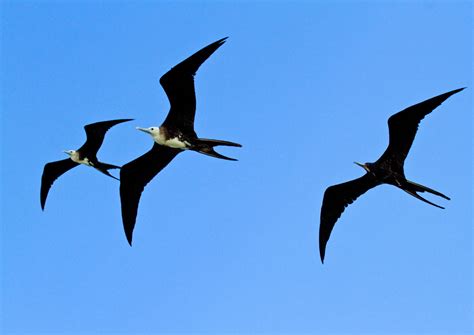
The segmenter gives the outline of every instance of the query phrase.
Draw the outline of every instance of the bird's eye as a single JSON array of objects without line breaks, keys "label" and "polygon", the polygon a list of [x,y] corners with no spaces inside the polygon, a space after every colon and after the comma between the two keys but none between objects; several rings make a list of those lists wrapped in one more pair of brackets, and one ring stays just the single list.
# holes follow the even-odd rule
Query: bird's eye
[{"label": "bird's eye", "polygon": [[153,131],[155,129],[152,127],[149,129]]}]

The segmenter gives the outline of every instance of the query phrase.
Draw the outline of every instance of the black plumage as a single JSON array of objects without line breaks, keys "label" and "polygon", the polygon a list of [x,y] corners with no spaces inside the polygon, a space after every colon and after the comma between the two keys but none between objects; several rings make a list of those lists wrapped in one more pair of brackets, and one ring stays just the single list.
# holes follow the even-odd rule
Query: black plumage
[{"label": "black plumage", "polygon": [[97,159],[97,153],[103,143],[106,132],[113,126],[123,122],[131,121],[133,119],[120,119],[116,120],[105,121],[89,124],[84,127],[87,138],[86,142],[77,150],[64,151],[71,157],[63,160],[47,163],[44,167],[41,183],[40,198],[41,208],[44,209],[48,193],[52,185],[57,178],[77,165],[82,164],[90,166],[110,177],[117,179],[108,172],[109,169],[117,169],[121,167],[114,165],[101,162]]},{"label": "black plumage", "polygon": [[364,168],[368,172],[363,176],[351,181],[328,187],[324,194],[320,219],[319,242],[321,261],[324,262],[326,246],[334,226],[346,207],[370,189],[384,183],[398,187],[414,197],[439,208],[443,208],[421,197],[417,192],[427,192],[450,200],[444,194],[422,185],[407,180],[404,173],[404,163],[415,137],[420,121],[452,95],[465,89],[461,88],[437,96],[407,108],[393,115],[388,119],[389,135],[389,145],[380,158],[374,163],[356,164]]},{"label": "black plumage", "polygon": [[151,150],[140,157],[124,165],[120,173],[120,193],[123,225],[128,242],[132,245],[132,238],[135,225],[140,197],[145,187],[162,169],[168,165],[175,156],[184,150],[191,150],[217,158],[229,160],[236,160],[215,152],[214,147],[218,145],[240,147],[241,145],[233,142],[217,140],[198,138],[194,128],[196,105],[196,98],[194,84],[194,76],[201,65],[207,59],[226,41],[225,37],[203,48],[172,68],[160,78],[160,82],[168,97],[170,104],[169,113],[160,127],[136,128],[151,135],[155,142]]},{"label": "black plumage", "polygon": [[171,148],[154,143],[153,148],[143,155],[125,165],[122,169],[120,175],[121,179],[120,188],[121,206],[123,225],[127,240],[131,246],[138,208],[139,201],[142,193],[145,187],[162,169],[166,167],[181,150],[175,148]]}]

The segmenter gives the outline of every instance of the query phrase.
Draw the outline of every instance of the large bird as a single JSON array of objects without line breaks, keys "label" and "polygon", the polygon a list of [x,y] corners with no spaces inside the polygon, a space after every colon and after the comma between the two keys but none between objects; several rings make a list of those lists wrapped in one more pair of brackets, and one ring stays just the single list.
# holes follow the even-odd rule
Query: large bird
[{"label": "large bird", "polygon": [[87,138],[86,142],[77,150],[69,150],[63,151],[71,157],[63,160],[47,163],[44,167],[41,183],[40,200],[42,209],[44,210],[47,196],[50,189],[55,180],[63,174],[73,168],[81,164],[92,167],[112,178],[117,179],[108,172],[109,169],[118,169],[121,167],[114,165],[105,163],[98,161],[96,155],[102,144],[106,133],[111,127],[117,124],[133,120],[134,119],[119,119],[115,120],[105,121],[89,124],[84,127]]},{"label": "large bird", "polygon": [[175,156],[185,150],[190,150],[214,157],[227,160],[236,160],[220,154],[214,150],[214,146],[225,146],[242,147],[239,144],[227,141],[199,138],[194,130],[194,122],[196,106],[196,100],[194,84],[194,76],[201,64],[225,42],[225,37],[203,48],[171,69],[160,78],[160,82],[168,97],[170,104],[170,110],[162,125],[146,128],[136,128],[151,135],[154,141],[152,149],[143,155],[123,166],[120,173],[120,191],[122,219],[126,237],[130,245],[132,244],[132,237],[136,219],[140,197],[145,187],[162,169],[168,165]]},{"label": "large bird", "polygon": [[389,135],[389,145],[380,158],[374,163],[355,163],[366,170],[366,175],[348,182],[328,187],[324,194],[320,218],[319,245],[321,261],[324,263],[326,245],[336,222],[346,207],[370,189],[382,184],[389,184],[397,187],[420,200],[439,208],[443,208],[421,197],[417,192],[428,192],[446,199],[451,200],[446,195],[427,187],[406,179],[404,172],[404,163],[415,137],[420,121],[452,95],[465,89],[461,88],[437,96],[407,108],[393,115],[388,119]]}]

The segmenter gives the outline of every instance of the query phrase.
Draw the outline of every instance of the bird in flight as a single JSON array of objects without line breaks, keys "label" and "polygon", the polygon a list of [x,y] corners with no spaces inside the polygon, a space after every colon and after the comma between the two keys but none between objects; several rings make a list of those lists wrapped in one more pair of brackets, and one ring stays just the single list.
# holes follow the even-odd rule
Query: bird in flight
[{"label": "bird in flight", "polygon": [[145,128],[136,127],[137,129],[149,134],[153,138],[154,144],[150,151],[123,166],[120,172],[120,191],[122,219],[126,237],[130,245],[132,244],[132,237],[136,219],[140,197],[146,185],[164,168],[168,165],[175,156],[185,150],[192,150],[213,157],[228,160],[236,161],[214,151],[214,146],[223,146],[242,147],[239,144],[227,141],[201,138],[198,137],[194,129],[194,123],[196,107],[196,100],[194,84],[194,76],[201,64],[213,54],[225,41],[227,37],[208,45],[172,68],[160,78],[160,82],[170,102],[170,110],[162,125]]},{"label": "bird in flight", "polygon": [[116,120],[105,121],[89,124],[84,127],[87,138],[86,142],[77,150],[69,150],[63,151],[71,157],[66,159],[48,163],[44,167],[41,183],[40,199],[42,211],[44,209],[48,193],[52,185],[57,178],[66,172],[80,164],[90,166],[110,177],[117,179],[108,172],[109,169],[119,169],[120,167],[98,161],[96,155],[103,142],[106,132],[113,126],[120,123],[134,120],[132,119],[120,119]]},{"label": "bird in flight", "polygon": [[446,195],[427,187],[406,179],[404,172],[404,163],[415,137],[420,121],[452,95],[465,89],[461,88],[437,96],[407,108],[393,115],[388,119],[389,135],[389,145],[383,154],[375,163],[354,163],[363,168],[366,172],[365,176],[343,183],[328,187],[324,193],[320,217],[319,244],[321,260],[324,264],[326,246],[335,223],[348,205],[352,203],[360,196],[370,189],[382,184],[389,184],[397,187],[420,200],[439,208],[444,208],[421,197],[417,192],[428,192],[446,199],[451,200]]}]

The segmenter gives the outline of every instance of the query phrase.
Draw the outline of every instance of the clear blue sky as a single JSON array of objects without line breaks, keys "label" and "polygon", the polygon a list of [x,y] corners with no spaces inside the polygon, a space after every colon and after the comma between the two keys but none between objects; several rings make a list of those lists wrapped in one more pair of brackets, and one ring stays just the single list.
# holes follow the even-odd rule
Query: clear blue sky
[{"label": "clear blue sky", "polygon": [[[96,1],[78,2],[3,1],[1,5],[2,214],[2,312],[3,334],[162,334],[166,333],[449,334],[471,334],[473,318],[472,235],[472,3],[467,1],[365,2],[122,2]],[[153,145],[150,137],[134,128],[161,125],[170,107],[158,80],[168,69],[204,46],[227,35],[229,40],[201,67],[195,79],[198,103],[195,128],[200,136],[242,142],[243,148],[223,148],[220,152],[240,160],[232,163],[187,151],[179,156],[147,186],[142,198],[132,249],[127,244],[121,223],[118,182],[82,165],[67,173],[53,185],[44,212],[40,210],[39,189],[44,163],[66,158],[62,150],[79,148],[85,140],[84,124],[118,118],[135,118],[110,130],[98,158],[119,166],[141,155]],[[328,186],[361,176],[365,172],[352,163],[376,161],[388,142],[387,118],[402,109],[436,95],[464,86],[469,88],[451,98],[423,120],[404,169],[408,178],[449,195],[452,201],[427,196],[447,209],[436,209],[388,185],[373,189],[350,206],[336,225],[328,245],[325,265],[319,259],[317,240],[322,193]]]}]

